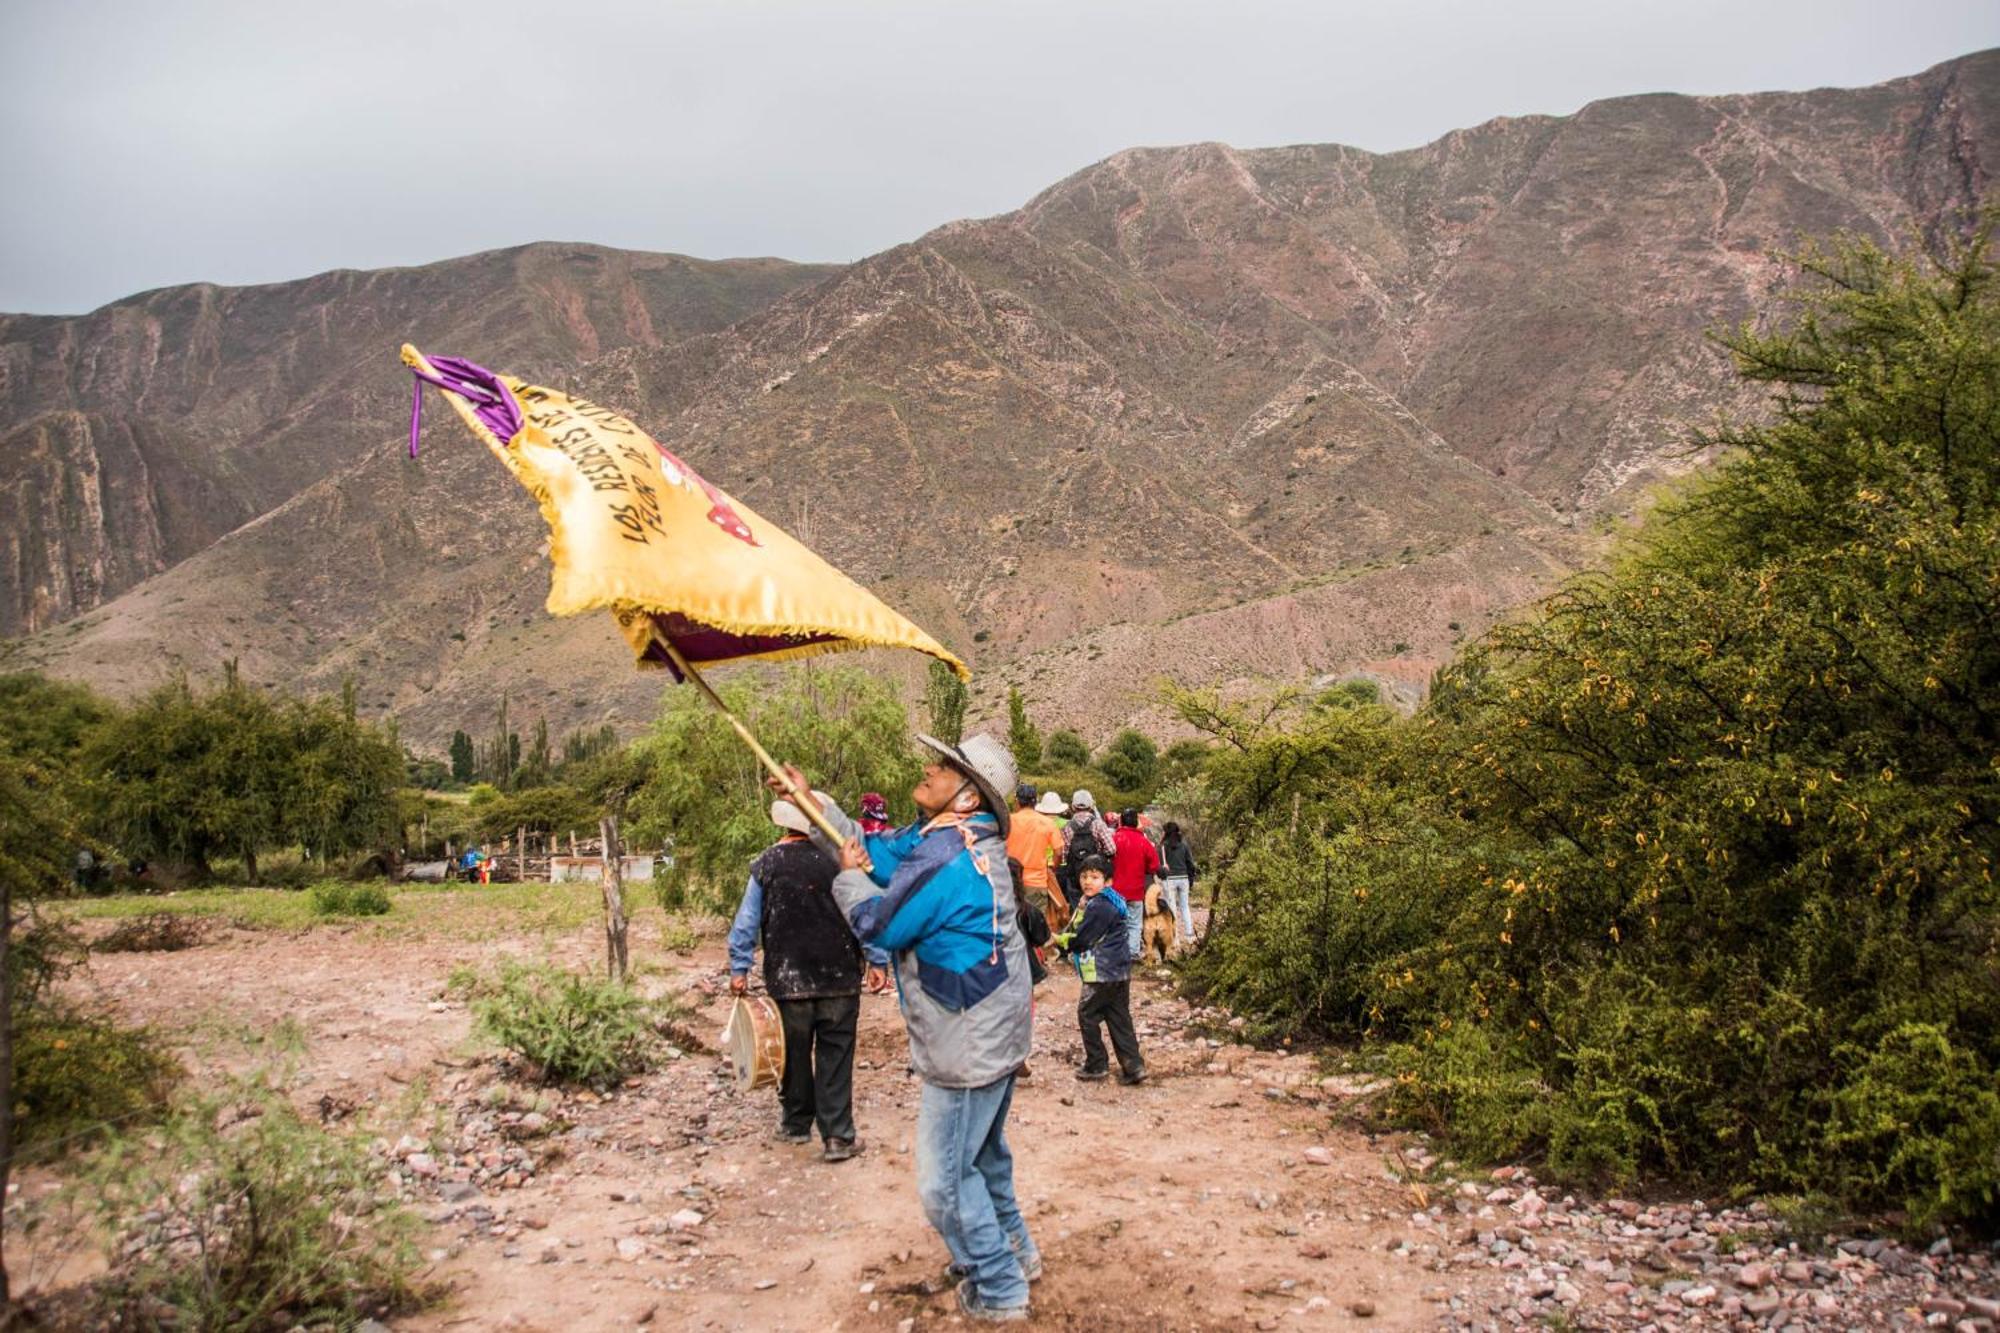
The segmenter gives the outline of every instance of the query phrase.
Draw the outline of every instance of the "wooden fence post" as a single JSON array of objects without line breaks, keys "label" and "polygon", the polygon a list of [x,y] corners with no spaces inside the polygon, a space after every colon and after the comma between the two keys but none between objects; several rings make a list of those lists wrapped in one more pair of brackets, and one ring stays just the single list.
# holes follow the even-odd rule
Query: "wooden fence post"
[{"label": "wooden fence post", "polygon": [[603,891],[606,913],[607,963],[609,974],[622,982],[626,977],[628,968],[627,923],[622,894],[622,860],[615,815],[602,818],[600,827],[603,839]]}]

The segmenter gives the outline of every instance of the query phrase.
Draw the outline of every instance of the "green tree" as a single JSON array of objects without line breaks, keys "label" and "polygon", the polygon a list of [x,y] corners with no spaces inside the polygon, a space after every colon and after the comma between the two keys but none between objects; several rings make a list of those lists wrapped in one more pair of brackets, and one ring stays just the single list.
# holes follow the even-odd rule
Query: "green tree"
[{"label": "green tree", "polygon": [[521,764],[516,780],[517,788],[533,787],[549,782],[553,776],[553,764],[546,718],[539,718],[537,722],[533,739]]},{"label": "green tree", "polygon": [[929,733],[949,744],[957,744],[962,735],[968,695],[966,684],[948,664],[932,659],[928,672],[925,705]]},{"label": "green tree", "polygon": [[1090,763],[1090,751],[1077,732],[1065,728],[1056,730],[1048,738],[1043,751],[1043,762],[1052,768],[1061,769],[1075,769],[1088,767]]},{"label": "green tree", "polygon": [[[732,905],[752,856],[775,839],[761,768],[721,715],[692,689],[669,689],[655,724],[632,748],[645,780],[631,795],[628,818],[634,839],[672,841],[680,884],[716,908]],[[893,687],[855,668],[792,669],[759,679],[739,679],[721,687],[722,696],[775,756],[797,765],[850,810],[861,792],[877,789],[897,803],[914,784],[921,768],[909,742],[905,706]]]},{"label": "green tree", "polygon": [[481,746],[476,771],[478,778],[503,790],[511,789],[520,759],[520,738],[511,728],[509,696],[504,691],[497,710],[494,729],[488,741]]},{"label": "green tree", "polygon": [[600,755],[616,750],[619,744],[615,727],[607,723],[593,730],[578,729],[565,736],[562,747],[562,757],[557,767],[558,775],[562,774],[569,766],[584,764]]},{"label": "green tree", "polygon": [[1120,731],[1107,746],[1096,765],[1116,787],[1131,792],[1144,792],[1151,788],[1159,773],[1160,759],[1157,747],[1150,739],[1134,729],[1127,728]]},{"label": "green tree", "polygon": [[83,685],[53,680],[35,673],[0,674],[0,754],[10,754],[42,764],[54,772],[64,769],[80,752],[93,729],[105,722],[115,710],[111,704]]},{"label": "green tree", "polygon": [[1018,765],[1022,771],[1031,771],[1042,763],[1042,741],[1039,729],[1028,718],[1024,699],[1018,688],[1011,688],[1009,694],[1009,744]]},{"label": "green tree", "polygon": [[475,767],[475,757],[473,743],[469,735],[462,730],[454,730],[450,748],[450,771],[452,780],[461,785],[473,782]]},{"label": "green tree", "polygon": [[406,779],[405,757],[393,734],[354,717],[350,700],[278,701],[248,685],[226,666],[222,689],[199,696],[184,677],[169,683],[98,727],[80,758],[106,839],[128,854],[186,866],[205,878],[215,856],[239,855],[252,882],[259,877],[259,858],[268,850],[302,842],[323,857],[359,848],[393,848],[399,828],[399,792]]},{"label": "green tree", "polygon": [[230,672],[223,689],[205,698],[197,697],[185,676],[162,686],[97,731],[83,757],[98,793],[103,833],[124,852],[189,867],[201,878],[211,874],[211,860],[218,855],[240,855],[254,878],[258,855],[281,842],[285,752],[288,740],[278,711],[264,694],[242,683]]},{"label": "green tree", "polygon": [[281,766],[285,788],[282,800],[282,825],[288,841],[302,844],[325,862],[329,857],[364,850],[392,850],[401,839],[399,792],[404,778],[399,748],[386,733],[325,700],[293,701],[285,718],[286,749]]}]

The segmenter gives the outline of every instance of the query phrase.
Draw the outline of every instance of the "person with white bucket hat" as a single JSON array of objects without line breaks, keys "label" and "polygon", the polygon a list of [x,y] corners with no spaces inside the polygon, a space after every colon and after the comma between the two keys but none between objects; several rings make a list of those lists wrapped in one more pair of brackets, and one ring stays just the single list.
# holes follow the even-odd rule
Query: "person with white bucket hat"
[{"label": "person with white bucket hat", "polygon": [[836,858],[809,839],[812,824],[792,800],[780,799],[772,803],[770,817],[785,834],[752,862],[750,876],[728,938],[732,992],[744,995],[761,938],[766,989],[777,1008],[782,1028],[784,1058],[779,1086],[781,1114],[777,1137],[786,1143],[809,1144],[816,1125],[823,1140],[823,1160],[845,1162],[862,1151],[852,1115],[852,1074],[864,973],[869,990],[886,990],[887,955],[877,948],[862,949],[829,894],[838,866]]},{"label": "person with white bucket hat", "polygon": [[[935,755],[911,795],[920,818],[906,827],[856,840],[854,823],[831,802],[821,802],[823,813],[845,837],[833,893],[858,939],[889,951],[910,1042],[911,1064],[923,1083],[917,1139],[918,1190],[925,1212],[951,1252],[961,1312],[980,1321],[1026,1319],[1030,1284],[1041,1276],[1042,1260],[1016,1200],[1012,1156],[1004,1132],[1018,1068],[1028,1059],[1031,1042],[1031,975],[1004,847],[1018,772],[1008,747],[991,736],[974,736],[957,745],[919,734],[918,742]],[[804,774],[787,770],[793,785],[806,789]]]}]

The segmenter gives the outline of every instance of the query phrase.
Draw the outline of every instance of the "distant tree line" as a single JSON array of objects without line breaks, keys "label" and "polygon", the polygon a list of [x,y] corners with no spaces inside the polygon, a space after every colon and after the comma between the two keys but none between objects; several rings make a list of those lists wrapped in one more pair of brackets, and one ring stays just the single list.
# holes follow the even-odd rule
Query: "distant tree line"
[{"label": "distant tree line", "polygon": [[0,716],[7,720],[0,748],[58,779],[88,841],[71,851],[91,851],[91,861],[123,866],[136,861],[183,868],[196,878],[209,878],[219,857],[239,859],[253,883],[259,876],[259,858],[277,848],[299,847],[319,861],[398,845],[406,761],[392,725],[384,727],[357,718],[352,685],[337,698],[286,698],[244,683],[233,662],[225,664],[221,686],[204,694],[182,675],[128,706],[118,706],[81,687],[24,674],[0,677]]},{"label": "distant tree line", "polygon": [[546,719],[537,719],[532,737],[524,748],[521,736],[510,724],[510,699],[503,694],[493,729],[485,741],[477,741],[463,729],[454,731],[448,750],[448,762],[425,760],[424,775],[438,778],[429,787],[468,786],[480,782],[502,791],[532,788],[560,779],[564,772],[619,747],[617,731],[611,724],[573,730],[564,737],[559,752],[553,752]]}]

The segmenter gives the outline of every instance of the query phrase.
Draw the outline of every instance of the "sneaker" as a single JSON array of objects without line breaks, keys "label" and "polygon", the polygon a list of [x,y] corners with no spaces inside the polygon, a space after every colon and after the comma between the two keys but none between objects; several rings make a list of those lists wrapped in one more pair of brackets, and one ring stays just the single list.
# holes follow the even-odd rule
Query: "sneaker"
[{"label": "sneaker", "polygon": [[805,1145],[812,1142],[812,1133],[808,1130],[795,1132],[781,1127],[772,1133],[774,1140],[787,1145]]},{"label": "sneaker", "polygon": [[864,1145],[857,1139],[846,1139],[836,1138],[828,1140],[822,1153],[822,1160],[829,1163],[835,1163],[848,1160],[861,1154],[864,1150]]},{"label": "sneaker", "polygon": [[972,1319],[993,1322],[1026,1321],[1029,1310],[1027,1303],[1011,1306],[1000,1306],[987,1304],[977,1295],[969,1279],[960,1283],[957,1288],[957,1301],[960,1312]]},{"label": "sneaker", "polygon": [[1118,1077],[1118,1082],[1124,1086],[1136,1086],[1145,1082],[1147,1078],[1147,1069],[1142,1065],[1135,1071],[1121,1071]]},{"label": "sneaker", "polygon": [[1102,1068],[1094,1069],[1087,1066],[1077,1068],[1074,1076],[1077,1080],[1089,1082],[1103,1081],[1109,1077],[1109,1068]]}]

